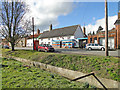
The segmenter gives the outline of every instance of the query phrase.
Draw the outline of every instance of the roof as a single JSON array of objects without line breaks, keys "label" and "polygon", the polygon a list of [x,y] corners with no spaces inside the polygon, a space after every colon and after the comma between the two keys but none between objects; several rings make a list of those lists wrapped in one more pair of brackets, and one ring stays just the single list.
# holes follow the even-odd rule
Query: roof
[{"label": "roof", "polygon": [[[43,33],[39,33],[39,34],[36,34],[35,33],[34,38],[38,38],[39,36],[40,35]],[[31,35],[28,37],[29,39],[33,38],[33,35]]]},{"label": "roof", "polygon": [[119,19],[117,20],[116,20],[115,24],[114,22],[115,25],[118,24],[120,25],[120,19]]},{"label": "roof", "polygon": [[[112,30],[108,30],[108,33],[113,31],[117,31],[116,30],[115,28],[110,29]],[[95,34],[94,35],[98,34],[103,33],[105,33],[105,31],[100,31],[102,32],[99,32]],[[89,32],[88,36],[91,35],[92,35],[94,34],[90,34]]]},{"label": "roof", "polygon": [[74,35],[75,32],[78,26],[81,26],[79,25],[73,25],[75,26],[70,26],[56,29],[50,30],[52,31],[48,31],[42,32],[44,33],[40,35],[41,40],[43,38],[50,38],[63,36],[67,36]]}]

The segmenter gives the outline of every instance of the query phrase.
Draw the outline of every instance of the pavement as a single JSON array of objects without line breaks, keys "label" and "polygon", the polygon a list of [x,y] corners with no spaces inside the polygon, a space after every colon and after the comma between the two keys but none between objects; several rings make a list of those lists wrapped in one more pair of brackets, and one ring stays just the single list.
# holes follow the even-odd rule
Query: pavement
[{"label": "pavement", "polygon": [[[55,48],[55,53],[59,53],[70,54],[74,54],[87,55],[94,55],[105,56],[105,51],[95,50],[93,50],[89,51],[85,49],[75,48]],[[118,50],[113,50],[109,51],[109,56],[113,56],[120,57],[120,49]],[[28,47],[15,47],[15,49],[19,49],[28,50],[32,50],[32,48]]]}]

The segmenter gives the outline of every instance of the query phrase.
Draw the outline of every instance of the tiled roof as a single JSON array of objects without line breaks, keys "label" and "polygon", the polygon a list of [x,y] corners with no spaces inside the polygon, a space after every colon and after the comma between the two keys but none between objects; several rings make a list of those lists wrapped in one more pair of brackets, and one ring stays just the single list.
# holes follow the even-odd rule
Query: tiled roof
[{"label": "tiled roof", "polygon": [[65,36],[74,35],[75,32],[78,26],[81,26],[79,25],[73,25],[75,26],[70,26],[56,29],[54,29],[50,31],[43,32],[43,35],[42,33],[40,37],[41,39],[44,38],[51,38],[56,37]]},{"label": "tiled roof", "polygon": [[[35,38],[39,37],[40,34],[43,34],[41,33],[37,34],[35,34],[34,37]],[[29,39],[33,38],[33,35],[31,35],[27,38]]]}]

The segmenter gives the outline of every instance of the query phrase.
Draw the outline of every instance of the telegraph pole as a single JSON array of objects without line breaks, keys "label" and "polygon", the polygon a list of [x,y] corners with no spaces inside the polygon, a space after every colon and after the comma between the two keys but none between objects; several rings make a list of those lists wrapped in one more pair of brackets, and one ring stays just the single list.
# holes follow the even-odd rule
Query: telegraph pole
[{"label": "telegraph pole", "polygon": [[105,0],[105,56],[108,56],[108,13],[107,0]]},{"label": "telegraph pole", "polygon": [[33,31],[33,51],[34,49],[34,17],[32,17],[32,21]]}]

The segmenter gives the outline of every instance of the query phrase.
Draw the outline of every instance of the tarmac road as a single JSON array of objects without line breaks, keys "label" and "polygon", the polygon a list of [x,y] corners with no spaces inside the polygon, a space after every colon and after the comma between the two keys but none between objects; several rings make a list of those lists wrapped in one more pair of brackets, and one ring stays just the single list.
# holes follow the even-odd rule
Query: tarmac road
[{"label": "tarmac road", "polygon": [[[73,54],[87,55],[96,55],[105,56],[105,51],[95,50],[93,50],[89,51],[85,49],[75,48],[59,48],[55,49],[56,52],[54,53],[60,53]],[[118,57],[119,56],[120,58],[120,49],[118,50],[113,50],[109,51],[109,56],[117,56]],[[15,47],[15,49],[21,49],[28,50],[32,50],[32,48],[24,47],[25,48],[21,47]]]}]

